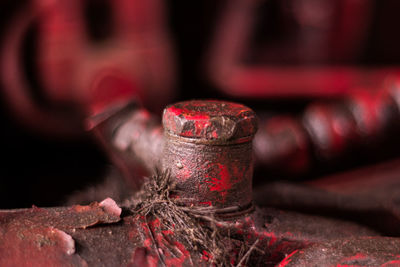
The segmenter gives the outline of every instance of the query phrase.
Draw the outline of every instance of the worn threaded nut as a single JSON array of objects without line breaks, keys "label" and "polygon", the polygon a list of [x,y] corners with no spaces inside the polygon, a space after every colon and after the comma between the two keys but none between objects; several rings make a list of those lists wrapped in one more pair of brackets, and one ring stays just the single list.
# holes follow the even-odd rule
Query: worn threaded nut
[{"label": "worn threaded nut", "polygon": [[245,207],[252,202],[252,177],[253,171],[252,140],[257,130],[257,119],[255,113],[248,107],[235,103],[211,100],[195,100],[183,102],[168,106],[164,111],[163,118],[165,141],[162,163],[164,169],[169,169],[177,184],[177,188],[180,192],[179,197],[190,199],[189,203],[199,205],[208,205],[221,208],[233,206]]}]

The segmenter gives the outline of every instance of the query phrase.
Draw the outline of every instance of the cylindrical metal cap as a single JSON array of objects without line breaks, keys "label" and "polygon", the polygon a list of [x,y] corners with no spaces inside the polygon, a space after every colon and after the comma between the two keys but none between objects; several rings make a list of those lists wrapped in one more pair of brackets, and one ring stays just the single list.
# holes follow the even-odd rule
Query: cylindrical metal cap
[{"label": "cylindrical metal cap", "polygon": [[163,119],[164,129],[170,134],[190,139],[194,142],[207,143],[238,143],[245,142],[252,139],[257,130],[257,119],[255,113],[249,108],[240,104],[229,102],[213,100],[191,100],[170,105],[164,110]]},{"label": "cylindrical metal cap", "polygon": [[252,198],[252,175],[253,171],[252,140],[257,128],[257,121],[255,113],[246,106],[234,103],[211,100],[194,100],[170,105],[164,111],[163,119],[165,138],[164,150],[162,160],[163,169],[169,169],[174,180],[181,199],[186,201],[190,205],[212,206],[218,209],[236,206],[244,210],[251,206]]}]

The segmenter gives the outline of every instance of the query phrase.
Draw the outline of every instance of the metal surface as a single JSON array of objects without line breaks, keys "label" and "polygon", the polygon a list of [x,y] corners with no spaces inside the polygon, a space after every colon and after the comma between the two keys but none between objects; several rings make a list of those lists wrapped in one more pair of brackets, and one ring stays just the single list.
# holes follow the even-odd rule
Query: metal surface
[{"label": "metal surface", "polygon": [[327,99],[348,95],[354,87],[375,87],[380,85],[388,75],[399,75],[398,67],[369,68],[357,66],[356,62],[360,54],[372,19],[371,12],[374,8],[374,2],[369,0],[365,1],[328,0],[322,1],[303,0],[268,2],[262,1],[235,0],[226,2],[216,28],[214,38],[207,55],[208,65],[207,71],[209,79],[226,95],[239,99],[244,99],[323,98]]},{"label": "metal surface", "polygon": [[134,190],[138,190],[143,182],[143,176],[147,176],[152,173],[157,169],[161,169],[161,160],[160,156],[163,150],[164,142],[163,131],[156,118],[146,110],[142,108],[134,101],[134,102],[111,105],[101,113],[91,117],[87,121],[87,125],[93,132],[114,163],[119,169],[126,179],[129,186]]},{"label": "metal surface", "polygon": [[254,145],[256,160],[261,166],[272,169],[280,168],[280,172],[297,173],[303,173],[311,169],[320,162],[327,162],[336,160],[341,157],[351,155],[360,150],[390,144],[392,136],[396,135],[400,129],[399,124],[400,113],[398,106],[398,99],[399,89],[398,82],[392,78],[373,91],[355,90],[345,98],[329,102],[313,102],[307,106],[299,118],[287,116],[278,116],[267,119],[261,120],[260,132],[256,135]]},{"label": "metal surface", "polygon": [[[123,207],[124,213],[110,198],[104,201],[86,206],[76,206],[61,208],[35,208],[23,210],[7,211],[0,212],[0,227],[2,235],[0,246],[2,253],[0,260],[1,266],[34,266],[39,265],[66,266],[206,266],[210,264],[204,255],[188,251],[189,244],[184,243],[183,239],[172,230],[163,228],[158,219],[147,220],[146,218],[132,215]],[[292,213],[285,213],[272,209],[258,209],[254,212],[238,218],[224,221],[228,224],[235,225],[234,228],[219,226],[226,237],[226,246],[234,249],[225,257],[234,258],[241,248],[235,246],[235,242],[244,241],[252,245],[258,239],[257,248],[248,261],[247,266],[273,266],[281,261],[287,255],[297,250],[339,238],[353,238],[366,235],[375,235],[374,232],[351,223]],[[239,264],[237,260],[231,264]]]},{"label": "metal surface", "polygon": [[[374,152],[396,150],[400,124],[400,91],[399,68],[392,64],[398,50],[396,38],[390,38],[390,44],[381,44],[383,31],[392,36],[392,21],[386,9],[397,5],[369,0],[287,0],[260,1],[256,0],[206,1],[190,9],[182,3],[157,0],[33,0],[19,5],[24,8],[5,29],[2,48],[1,73],[4,86],[4,100],[17,120],[41,134],[60,137],[82,136],[84,124],[95,135],[122,176],[98,186],[116,187],[92,198],[98,201],[113,192],[120,205],[109,198],[86,206],[39,208],[0,211],[0,266],[207,266],[220,264],[239,266],[362,266],[369,265],[398,266],[400,252],[399,160],[318,180],[292,183],[284,182],[269,183],[276,173],[290,173],[290,180],[314,178],[320,169],[328,168],[323,174],[342,169],[328,167],[338,163],[354,169],[359,158],[370,157],[368,164],[387,157]],[[31,192],[51,198],[57,190],[49,189],[66,176],[58,165],[35,156],[44,148],[39,142],[33,153],[28,153],[22,136],[8,130],[10,124],[5,124],[5,154],[17,167],[9,167],[14,176],[2,171],[3,180],[16,187],[16,199],[27,197]],[[159,118],[151,115],[174,97],[174,91],[182,88],[181,98],[228,96],[265,111],[267,116],[276,112],[292,112],[293,116],[284,115],[262,120],[257,134],[257,118],[252,110],[240,104],[213,100],[197,100],[177,103],[167,107],[163,116],[163,131]],[[207,74],[198,76],[198,63],[209,40],[209,28],[223,14],[209,56]],[[171,26],[182,76],[178,88],[174,88],[175,72],[169,32]],[[141,186],[154,173],[172,175],[165,188]],[[52,168],[51,183],[39,183],[29,168],[19,168],[27,162],[41,170],[40,175]],[[252,188],[253,148],[257,165],[267,168],[256,174],[265,186]],[[68,164],[64,157],[58,160],[65,165],[73,165],[80,172],[90,167],[84,155],[78,164]],[[208,233],[211,239],[206,241],[192,234],[197,231]],[[177,210],[181,210],[173,224],[165,223]],[[177,226],[189,217],[192,224],[184,224],[186,232]],[[381,68],[368,69],[369,63],[383,63]],[[53,147],[50,158],[64,153]],[[86,190],[76,198],[88,201]],[[388,28],[379,21],[387,16]],[[144,203],[144,193],[154,197]],[[380,55],[386,55],[388,59],[375,61]],[[290,98],[292,102],[285,106],[279,105]],[[60,187],[74,183],[67,179]],[[319,98],[306,107],[306,101]],[[195,10],[205,14],[196,18]],[[78,176],[76,184],[85,183]],[[373,51],[382,47],[385,53]],[[204,76],[213,84],[205,84]],[[9,151],[16,151],[15,160]],[[136,210],[136,201],[143,205]],[[220,4],[222,13],[215,12]]]},{"label": "metal surface", "polygon": [[398,239],[390,238],[360,238],[362,239],[340,240],[332,241],[303,250],[299,250],[295,251],[282,261],[279,266],[354,266],[379,266],[394,267],[400,265],[399,254],[400,249]]},{"label": "metal surface", "polygon": [[[171,47],[164,21],[164,3],[158,0],[141,1],[67,1],[63,0],[51,1],[36,0],[27,2],[11,23],[3,39],[1,77],[5,84],[2,90],[8,107],[20,122],[37,132],[48,135],[69,137],[74,136],[82,136],[84,132],[82,122],[86,116],[98,113],[106,106],[117,101],[128,101],[134,98],[141,101],[152,111],[160,111],[172,98],[174,94],[173,84],[175,77]],[[104,15],[100,18],[94,18],[97,22],[97,31],[102,33],[102,38],[94,38],[89,26],[94,20],[86,15],[90,2],[95,13],[99,6],[104,5],[103,10],[108,16]],[[26,59],[26,40],[33,31],[35,44],[29,43],[30,47],[29,59]],[[30,67],[26,61],[34,61],[34,71],[27,71]],[[39,100],[31,96],[38,92],[41,96]]]},{"label": "metal surface", "polygon": [[[223,239],[223,243],[218,243],[221,249],[227,250],[223,257],[233,264],[243,264],[247,266],[274,266],[279,264],[283,266],[293,259],[284,258],[303,250],[307,253],[317,253],[319,246],[330,246],[331,242],[352,242],[372,258],[375,254],[357,239],[364,237],[373,237],[385,248],[387,242],[375,231],[352,222],[266,208],[249,209],[252,199],[251,187],[252,179],[252,151],[251,140],[257,128],[257,118],[252,110],[240,104],[218,101],[187,101],[168,106],[164,112],[165,138],[162,159],[163,168],[171,171],[172,183],[176,186],[171,193],[171,198],[177,200],[189,214],[194,208],[209,209],[205,216],[198,217],[200,227],[212,227]],[[120,207],[110,198],[99,203],[93,203],[87,207],[78,205],[62,208],[35,208],[0,212],[0,248],[7,253],[0,260],[3,265],[31,266],[37,264],[76,266],[206,266],[212,263],[212,247],[200,252],[191,250],[187,239],[150,212],[144,215],[134,212],[129,201]],[[145,112],[133,104],[92,119],[93,125],[103,136],[111,138],[109,142],[117,142],[114,147],[126,152],[140,148],[136,142],[151,142],[147,134],[157,128],[156,123],[151,123]],[[393,238],[393,251],[398,254],[400,241]],[[162,202],[158,191],[153,191],[154,199]],[[243,256],[243,243],[247,246],[247,256]],[[156,155],[139,153],[135,156],[151,155],[156,159]],[[319,259],[307,258],[309,263]],[[334,252],[341,249],[333,247]],[[120,137],[113,140],[115,134]],[[29,253],[21,254],[25,249]]]},{"label": "metal surface", "polygon": [[252,139],[257,129],[257,118],[252,110],[242,105],[229,102],[217,101],[204,101],[203,100],[182,102],[169,106],[164,110],[163,119],[165,138],[165,144],[163,158],[163,168],[171,170],[171,174],[176,180],[178,189],[183,191],[181,197],[195,200],[188,202],[219,207],[227,207],[232,206],[247,207],[251,204],[253,163],[252,158]]}]

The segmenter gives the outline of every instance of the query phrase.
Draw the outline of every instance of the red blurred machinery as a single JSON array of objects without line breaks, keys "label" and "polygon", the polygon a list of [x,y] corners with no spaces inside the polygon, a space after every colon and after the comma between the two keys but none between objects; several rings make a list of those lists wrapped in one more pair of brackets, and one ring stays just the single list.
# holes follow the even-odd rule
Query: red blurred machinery
[{"label": "red blurred machinery", "polygon": [[354,65],[363,49],[372,17],[373,1],[349,1],[345,0],[335,1],[328,0],[318,1],[313,0],[273,1],[234,0],[227,3],[221,15],[209,53],[207,68],[209,77],[226,95],[240,99],[303,98],[323,98],[340,97],[349,93],[354,87],[373,88],[380,86],[383,80],[390,74],[399,73],[398,68],[369,69]]},{"label": "red blurred machinery", "polygon": [[[76,205],[71,207],[43,209],[34,207],[26,210],[0,211],[0,227],[3,231],[0,247],[4,254],[0,259],[2,265],[29,266],[33,265],[80,266],[95,265],[116,266],[206,266],[210,265],[263,266],[285,266],[299,262],[306,265],[321,261],[325,264],[397,264],[400,251],[400,240],[383,236],[369,229],[350,222],[264,208],[254,208],[252,200],[252,140],[257,128],[257,118],[252,110],[238,103],[215,101],[185,101],[168,106],[164,111],[163,120],[164,136],[153,136],[154,141],[163,137],[164,148],[158,165],[165,171],[171,171],[171,180],[163,180],[162,176],[154,177],[143,189],[144,198],[136,195],[137,204],[128,203],[120,207],[110,198],[99,203],[95,202],[87,206]],[[112,119],[102,124],[103,132],[110,127],[118,132],[118,124]],[[129,117],[133,118],[144,111],[131,107]],[[130,148],[141,146],[133,133]],[[143,127],[140,121],[130,121],[132,129]],[[135,156],[147,158],[146,151]],[[317,255],[306,259],[303,254]]]},{"label": "red blurred machinery", "polygon": [[[2,54],[2,77],[6,102],[12,112],[21,122],[42,133],[65,135],[76,134],[82,132],[82,123],[85,117],[101,110],[110,103],[125,101],[132,98],[137,98],[151,110],[159,110],[173,98],[173,83],[175,76],[170,42],[164,22],[163,4],[158,0],[142,1],[61,1],[34,0],[22,9],[10,24],[5,38]],[[35,49],[30,56],[35,64],[33,74],[27,75],[23,52],[27,34],[36,26]],[[39,91],[45,103],[37,103],[32,95],[34,90]],[[92,10],[98,10],[95,14],[83,16]],[[91,27],[91,20],[98,28]],[[31,82],[36,80],[36,84]]]},{"label": "red blurred machinery", "polygon": [[[115,1],[35,0],[11,24],[3,46],[2,75],[5,97],[11,111],[20,121],[41,133],[64,136],[80,135],[84,126],[94,133],[126,180],[126,188],[136,192],[143,182],[142,176],[158,169],[171,173],[171,181],[153,179],[152,183],[146,184],[140,204],[126,203],[119,205],[110,199],[88,205],[57,208],[0,211],[0,252],[7,251],[0,263],[24,265],[36,264],[85,266],[89,264],[144,266],[160,266],[225,264],[273,266],[340,265],[398,265],[400,251],[397,188],[396,176],[399,172],[397,162],[388,165],[393,172],[385,173],[380,186],[376,186],[376,177],[365,172],[362,183],[352,175],[315,180],[300,184],[271,183],[264,178],[265,187],[256,187],[255,202],[263,205],[313,214],[308,215],[268,208],[254,208],[252,197],[253,147],[256,161],[262,166],[297,173],[311,169],[316,161],[333,159],[359,147],[367,147],[398,132],[400,113],[400,89],[397,68],[365,69],[349,65],[356,57],[367,32],[373,6],[372,1],[293,0],[277,1],[238,0],[228,1],[209,53],[207,73],[210,79],[225,95],[235,98],[260,100],[286,98],[326,99],[333,97],[340,100],[329,104],[311,103],[300,116],[285,116],[261,121],[257,136],[257,118],[252,110],[240,104],[217,101],[187,101],[168,106],[163,115],[164,131],[150,111],[158,111],[174,97],[175,73],[170,38],[165,25],[164,3],[158,0],[140,1],[119,0]],[[36,48],[33,53],[34,81],[26,72],[22,55],[26,34],[36,26]],[[183,230],[175,228],[186,215],[201,226]],[[276,11],[279,15],[267,21],[254,21],[259,10],[270,15]],[[196,236],[191,240],[189,231],[205,233],[201,238],[211,238],[211,248]],[[32,98],[34,90],[41,92],[42,104]],[[90,21],[95,19],[101,26],[92,29]],[[98,13],[84,17],[95,6]],[[178,211],[179,216],[170,219],[169,214]],[[229,254],[216,253],[226,247]],[[252,32],[258,28],[267,32]]]}]

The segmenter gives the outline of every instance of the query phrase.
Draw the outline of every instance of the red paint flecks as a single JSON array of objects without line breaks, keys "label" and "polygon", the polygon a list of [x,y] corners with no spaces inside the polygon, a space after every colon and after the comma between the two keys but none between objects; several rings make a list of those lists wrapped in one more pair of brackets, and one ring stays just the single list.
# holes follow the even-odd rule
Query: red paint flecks
[{"label": "red paint flecks", "polygon": [[343,262],[347,262],[359,260],[364,259],[368,257],[367,255],[361,253],[357,253],[356,255],[349,257],[346,258],[341,261]]},{"label": "red paint flecks", "polygon": [[204,112],[198,111],[194,109],[182,108],[177,107],[173,105],[169,107],[168,107],[166,112],[171,113],[176,116],[182,115],[185,119],[190,120],[203,120],[205,121],[211,119],[209,118],[211,117]]},{"label": "red paint flecks", "polygon": [[174,235],[174,232],[171,230],[163,230],[162,233],[164,235]]},{"label": "red paint flecks", "polygon": [[387,262],[382,265],[381,267],[393,267],[400,266],[400,260],[393,260],[388,262]]},{"label": "red paint flecks", "polygon": [[[156,219],[151,221],[143,221],[141,224],[142,230],[146,237],[143,241],[143,246],[151,252],[148,256],[148,261],[146,262],[153,264],[148,266],[158,266],[159,262],[158,261],[152,262],[149,260],[157,260],[153,256],[158,254],[159,252],[165,256],[164,260],[166,266],[182,266],[187,259],[191,257],[189,252],[184,245],[176,240],[176,234],[173,230],[169,229],[164,229],[160,220]],[[169,245],[171,245],[179,250],[180,255],[176,255],[176,253],[172,254]],[[158,252],[154,251],[154,243],[155,241],[158,247]],[[157,263],[155,265],[152,263]]]},{"label": "red paint flecks", "polygon": [[225,116],[230,117],[230,116],[237,117],[239,126],[239,132],[242,132],[239,137],[249,136],[253,135],[255,131],[254,127],[255,121],[255,116],[253,111],[242,105],[229,102],[216,101],[212,100],[204,101],[199,100],[199,101],[194,100],[194,101],[181,102],[167,107],[164,112],[163,119],[164,127],[169,131],[181,136],[195,138],[206,138],[219,139],[219,132],[214,127],[213,119],[216,118]]},{"label": "red paint flecks", "polygon": [[227,191],[232,188],[232,185],[230,179],[230,175],[229,171],[225,165],[219,164],[218,163],[219,172],[217,177],[211,177],[211,181],[208,181],[209,185],[209,190],[211,191],[215,191],[220,192],[221,196],[221,201],[224,202],[227,194]]},{"label": "red paint flecks", "polygon": [[206,201],[204,202],[200,202],[199,204],[201,205],[212,206],[212,202],[210,201]]},{"label": "red paint flecks", "polygon": [[270,233],[268,232],[263,232],[263,236],[268,237],[270,239],[269,242],[268,246],[270,246],[270,247],[275,244],[275,243],[277,240],[277,238],[275,234],[271,232]]},{"label": "red paint flecks", "polygon": [[170,112],[175,115],[178,116],[181,114],[182,114],[183,110],[180,108],[178,108],[174,106],[170,106],[168,109],[168,112]]},{"label": "red paint flecks", "polygon": [[190,254],[188,250],[186,249],[184,245],[176,241],[174,244],[179,250],[182,254],[180,257],[174,258],[173,258],[171,254],[169,258],[168,256],[165,261],[166,266],[183,266],[183,265],[186,260],[186,259],[190,258]]},{"label": "red paint flecks", "polygon": [[298,252],[298,250],[296,250],[294,251],[287,256],[279,263],[278,267],[283,267],[290,263],[291,261],[291,259],[290,259],[294,254]]},{"label": "red paint flecks", "polygon": [[195,128],[194,132],[195,131],[194,135],[198,135],[202,134],[203,131],[208,128],[210,124],[209,119],[209,117],[208,116],[205,120],[201,119],[195,119],[195,124],[194,122]]},{"label": "red paint flecks", "polygon": [[208,261],[212,259],[212,255],[206,251],[204,250],[203,249],[202,258],[203,260]]}]

